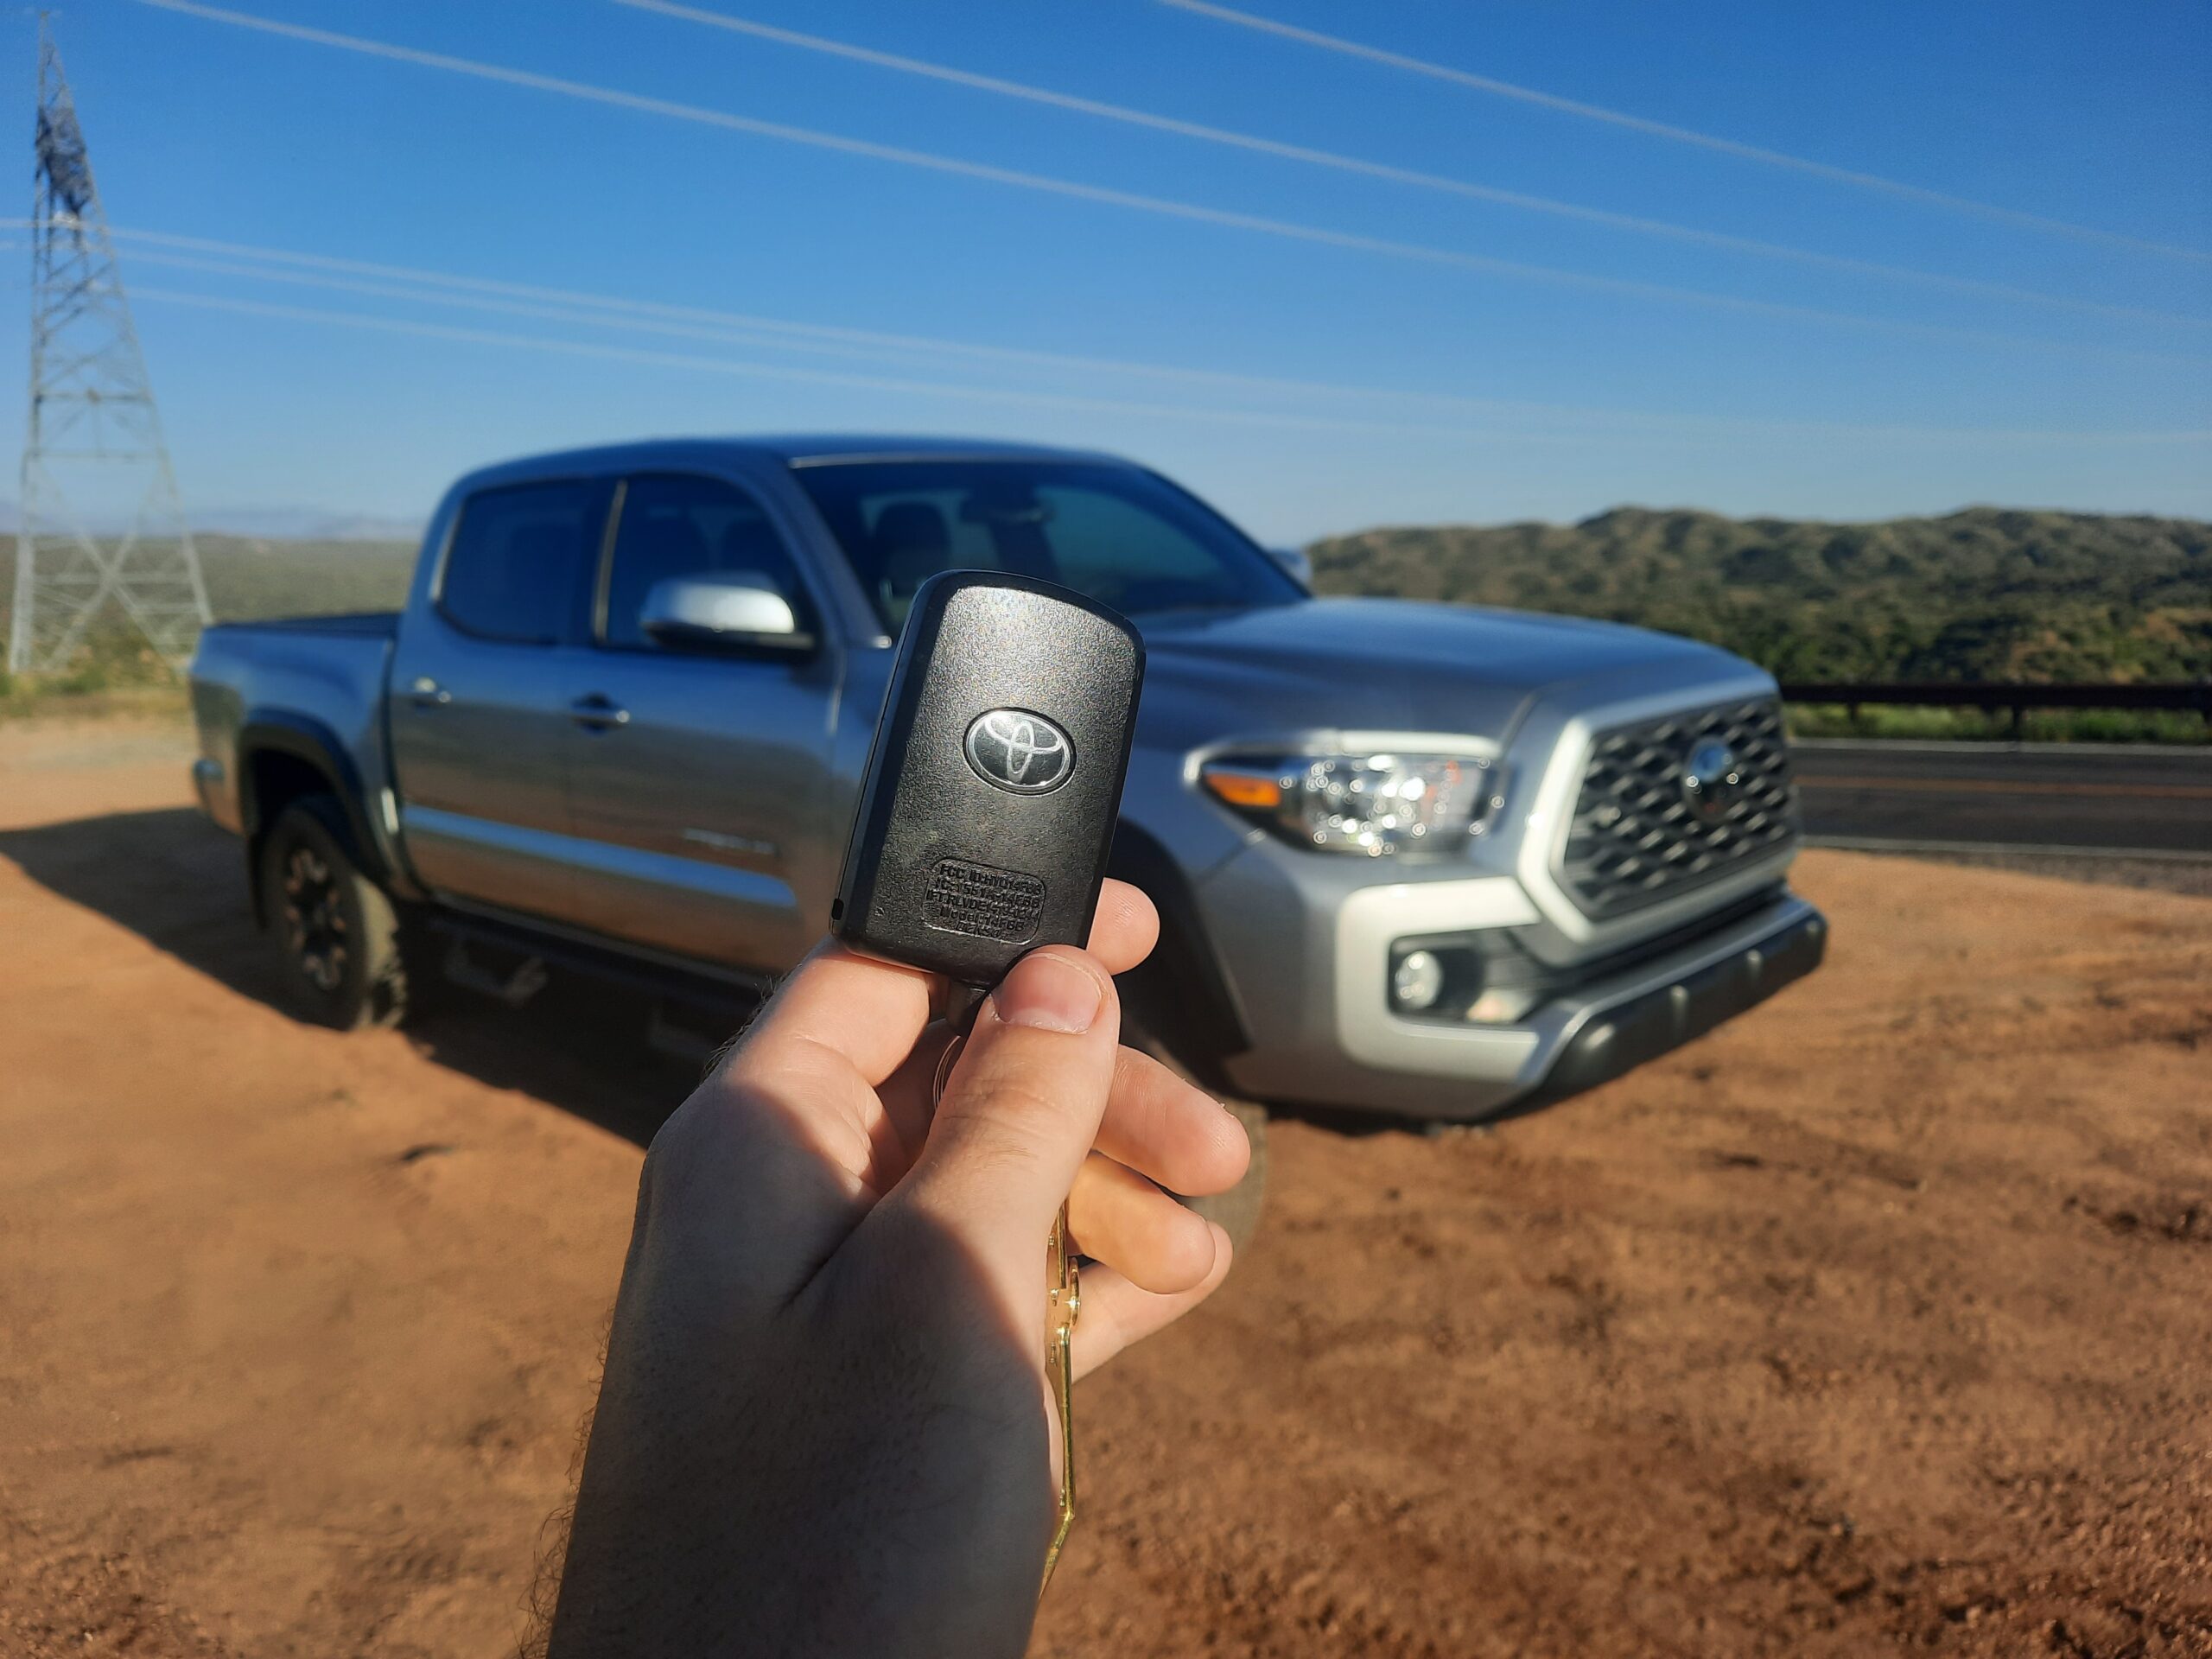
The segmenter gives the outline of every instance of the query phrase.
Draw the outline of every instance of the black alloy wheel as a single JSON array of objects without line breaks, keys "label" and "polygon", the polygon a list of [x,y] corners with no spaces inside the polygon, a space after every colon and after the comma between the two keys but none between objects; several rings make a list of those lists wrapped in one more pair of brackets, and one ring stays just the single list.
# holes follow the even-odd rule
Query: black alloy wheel
[{"label": "black alloy wheel", "polygon": [[283,1000],[302,1018],[342,1031],[397,1023],[408,1008],[408,982],[401,951],[400,922],[390,898],[363,872],[340,805],[327,795],[298,798],[283,807],[262,839],[258,864],[262,916],[278,954]]}]

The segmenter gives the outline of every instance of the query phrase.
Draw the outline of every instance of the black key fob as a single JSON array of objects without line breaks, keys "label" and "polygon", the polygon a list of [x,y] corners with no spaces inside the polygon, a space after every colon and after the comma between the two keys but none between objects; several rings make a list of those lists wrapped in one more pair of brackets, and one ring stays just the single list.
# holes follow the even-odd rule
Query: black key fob
[{"label": "black key fob", "polygon": [[1129,623],[1109,609],[1054,584],[988,571],[951,571],[930,579],[917,593],[905,626],[864,779],[831,919],[834,935],[852,946],[981,987],[995,984],[1025,951],[1047,943],[1085,943],[1115,831],[1143,671],[1143,646]]}]

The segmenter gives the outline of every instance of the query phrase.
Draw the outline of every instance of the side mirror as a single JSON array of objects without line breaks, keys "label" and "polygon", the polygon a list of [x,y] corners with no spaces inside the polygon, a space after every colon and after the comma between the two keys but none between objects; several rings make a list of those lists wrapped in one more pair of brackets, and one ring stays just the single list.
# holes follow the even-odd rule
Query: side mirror
[{"label": "side mirror", "polygon": [[1267,550],[1278,566],[1304,589],[1311,590],[1313,580],[1313,569],[1310,557],[1304,550],[1297,548],[1271,548]]},{"label": "side mirror", "polygon": [[790,600],[781,590],[755,575],[670,577],[653,583],[639,612],[639,629],[664,649],[698,652],[766,652],[799,655],[815,649],[815,635],[802,629]]}]

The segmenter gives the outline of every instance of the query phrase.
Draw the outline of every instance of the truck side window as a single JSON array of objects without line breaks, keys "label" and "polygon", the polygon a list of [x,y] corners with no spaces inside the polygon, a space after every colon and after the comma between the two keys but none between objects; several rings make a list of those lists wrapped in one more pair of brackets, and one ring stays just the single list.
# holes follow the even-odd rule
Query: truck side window
[{"label": "truck side window", "polygon": [[[900,632],[916,592],[925,580],[950,569],[1011,569],[1016,567],[1001,556],[988,527],[962,516],[966,495],[957,489],[909,492],[865,499],[861,506],[867,529],[865,556],[855,562],[894,635]],[[1049,572],[1033,570],[1025,573],[1047,578]]]},{"label": "truck side window", "polygon": [[964,569],[995,570],[1061,583],[1133,614],[1198,608],[1241,609],[1302,602],[1306,595],[1261,549],[1194,499],[1153,474],[1124,465],[1053,458],[954,459],[827,460],[792,463],[791,474],[813,502],[890,634],[900,632],[918,588],[940,571]]},{"label": "truck side window", "polygon": [[645,601],[654,583],[670,578],[750,575],[783,593],[804,621],[807,613],[804,588],[779,534],[757,504],[740,488],[718,480],[696,475],[639,475],[628,480],[606,582],[602,644],[617,648],[652,648],[638,620]]},{"label": "truck side window", "polygon": [[562,481],[488,490],[472,496],[464,505],[442,574],[437,605],[442,614],[467,632],[494,640],[550,645],[563,639],[593,535],[592,508],[599,489],[585,481]]}]

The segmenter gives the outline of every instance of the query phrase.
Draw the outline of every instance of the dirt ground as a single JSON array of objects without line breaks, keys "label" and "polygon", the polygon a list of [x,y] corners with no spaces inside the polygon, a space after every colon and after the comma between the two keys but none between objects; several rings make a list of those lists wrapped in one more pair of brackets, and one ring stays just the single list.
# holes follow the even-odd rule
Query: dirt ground
[{"label": "dirt ground", "polygon": [[[2212,1642],[2212,900],[1823,852],[1799,873],[1836,924],[1829,966],[1750,1017],[1600,1093],[1484,1134],[1352,1137],[1278,1123],[1268,1223],[1212,1306],[1084,1385],[1079,1403],[1086,1507],[1038,1628],[1049,1656],[2206,1655]],[[514,1648],[542,1521],[562,1498],[629,1217],[641,1145],[685,1079],[641,1052],[629,1013],[464,1004],[410,1033],[340,1038],[275,1011],[230,842],[188,810],[174,726],[0,727],[0,1654],[502,1656]]]}]

